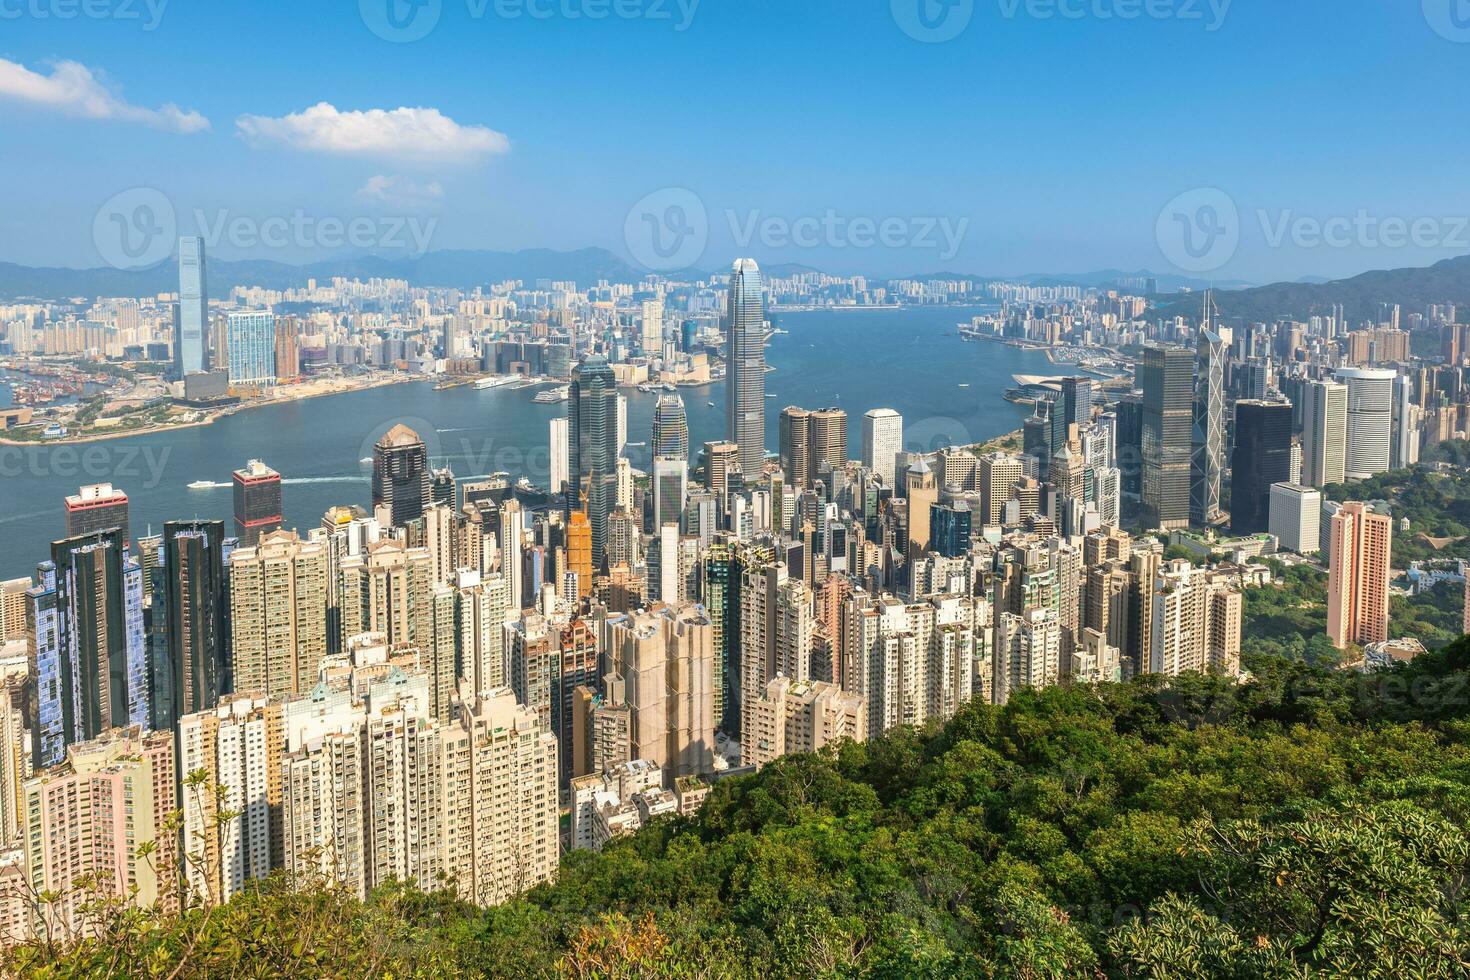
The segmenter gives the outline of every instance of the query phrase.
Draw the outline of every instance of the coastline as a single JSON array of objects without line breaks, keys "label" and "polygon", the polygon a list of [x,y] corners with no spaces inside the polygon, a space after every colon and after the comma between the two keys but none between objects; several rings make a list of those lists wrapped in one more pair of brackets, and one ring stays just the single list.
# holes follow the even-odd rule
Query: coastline
[{"label": "coastline", "polygon": [[0,435],[0,447],[46,448],[60,446],[79,445],[152,435],[164,434],[211,425],[220,420],[240,413],[275,405],[298,402],[409,383],[424,383],[433,379],[424,377],[394,377],[344,388],[303,392],[286,398],[259,399],[248,402],[242,402],[212,413],[206,418],[195,421],[140,429],[111,432],[90,432],[84,435],[52,440],[13,440]]}]

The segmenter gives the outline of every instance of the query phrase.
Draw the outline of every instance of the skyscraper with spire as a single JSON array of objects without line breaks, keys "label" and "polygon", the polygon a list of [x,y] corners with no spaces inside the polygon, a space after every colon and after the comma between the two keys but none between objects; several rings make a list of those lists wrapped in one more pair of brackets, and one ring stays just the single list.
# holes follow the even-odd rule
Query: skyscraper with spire
[{"label": "skyscraper with spire", "polygon": [[653,431],[653,454],[655,458],[675,459],[687,462],[689,458],[689,431],[685,407],[682,399],[676,393],[659,396],[654,412]]},{"label": "skyscraper with spire", "polygon": [[764,314],[761,273],[754,259],[737,259],[733,266],[728,297],[727,358],[727,412],[729,441],[738,445],[741,470],[749,478],[759,474],[765,462],[765,355]]},{"label": "skyscraper with spire", "polygon": [[1205,526],[1218,523],[1221,517],[1221,495],[1225,437],[1225,405],[1224,384],[1226,351],[1223,339],[1213,328],[1213,297],[1207,293],[1203,321],[1197,341],[1197,367],[1195,381],[1194,431],[1192,443],[1190,518],[1193,525]]}]

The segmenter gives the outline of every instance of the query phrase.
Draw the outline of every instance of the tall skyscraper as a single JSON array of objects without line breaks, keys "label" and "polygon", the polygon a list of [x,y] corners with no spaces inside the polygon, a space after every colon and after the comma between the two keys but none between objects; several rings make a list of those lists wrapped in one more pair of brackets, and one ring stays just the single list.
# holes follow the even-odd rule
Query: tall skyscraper
[{"label": "tall skyscraper", "polygon": [[278,382],[296,381],[300,376],[300,331],[298,319],[289,315],[276,318],[275,374]]},{"label": "tall skyscraper", "polygon": [[253,547],[264,534],[278,529],[282,526],[283,502],[281,475],[259,460],[250,460],[244,468],[234,471],[233,480],[235,535],[242,546]]},{"label": "tall skyscraper", "polygon": [[52,560],[37,567],[38,584],[27,592],[28,622],[33,623],[29,654],[37,700],[33,731],[33,758],[37,769],[57,765],[63,760],[67,746],[95,738],[110,728],[150,724],[149,677],[144,629],[142,568],[126,553],[119,530],[109,530],[59,541],[52,544]]},{"label": "tall skyscraper", "polygon": [[689,430],[684,402],[677,394],[666,394],[659,396],[655,407],[653,426],[653,456],[689,461]]},{"label": "tall skyscraper", "polygon": [[1365,479],[1390,468],[1392,460],[1393,404],[1393,386],[1396,375],[1393,370],[1365,368],[1341,368],[1336,371],[1336,379],[1347,386],[1347,429],[1345,475],[1348,480]]},{"label": "tall skyscraper", "polygon": [[[1056,401],[1052,403],[1048,420],[1048,459],[1060,451],[1067,443],[1072,426],[1076,426],[1078,433],[1091,422],[1093,403],[1093,380],[1087,377],[1068,377],[1061,379],[1059,393]],[[1050,470],[1046,469],[1043,476],[1049,480]]]},{"label": "tall skyscraper", "polygon": [[1236,403],[1235,449],[1232,460],[1231,527],[1237,534],[1253,534],[1267,531],[1269,526],[1271,486],[1276,483],[1289,482],[1291,478],[1291,405],[1287,402],[1243,400]]},{"label": "tall skyscraper", "polygon": [[712,441],[704,445],[705,487],[712,492],[723,495],[729,490],[731,473],[739,473],[739,447],[733,442]]},{"label": "tall skyscraper", "polygon": [[885,486],[894,488],[897,472],[897,458],[903,447],[903,417],[892,409],[872,409],[864,414],[862,461],[864,466],[878,474]]},{"label": "tall skyscraper", "polygon": [[1223,339],[1211,329],[1201,329],[1198,340],[1191,483],[1191,523],[1203,526],[1214,524],[1219,520],[1225,445],[1225,408],[1224,375],[1227,355]]},{"label": "tall skyscraper", "polygon": [[658,534],[661,529],[667,526],[681,527],[683,510],[688,490],[688,463],[681,459],[656,457],[653,464],[652,485],[654,500],[653,522],[649,533]]},{"label": "tall skyscraper", "polygon": [[623,680],[631,716],[632,758],[650,760],[661,767],[669,780],[708,773],[713,764],[715,721],[713,711],[714,652],[712,622],[700,606],[686,605],[609,619],[606,626],[605,655],[613,673]]},{"label": "tall skyscraper", "polygon": [[207,351],[209,326],[206,259],[203,238],[186,237],[179,240],[179,303],[175,310],[173,374],[176,380],[182,380],[185,375],[209,370],[210,363]]},{"label": "tall skyscraper", "polygon": [[1344,649],[1349,643],[1366,644],[1388,640],[1390,562],[1391,558],[1392,518],[1386,513],[1378,513],[1362,502],[1346,502],[1331,516],[1327,562],[1329,573],[1327,634],[1337,648]]},{"label": "tall skyscraper", "polygon": [[1413,397],[1414,386],[1412,378],[1400,375],[1394,378],[1393,387],[1391,467],[1395,469],[1408,468],[1419,461],[1420,442],[1419,431],[1422,414]]},{"label": "tall skyscraper", "polygon": [[276,330],[274,314],[262,311],[229,312],[226,325],[228,352],[229,382],[233,385],[256,386],[273,386],[276,382]]},{"label": "tall skyscraper", "polygon": [[587,515],[592,527],[594,566],[601,567],[606,546],[608,517],[615,503],[617,486],[618,435],[618,397],[615,378],[606,358],[600,355],[591,355],[574,369],[568,410],[571,441],[571,482],[573,500],[585,494]]},{"label": "tall skyscraper", "polygon": [[1146,346],[1137,369],[1143,393],[1142,448],[1142,498],[1145,526],[1168,529],[1188,526],[1190,513],[1190,485],[1194,406],[1194,355],[1186,348]]},{"label": "tall skyscraper", "polygon": [[65,497],[65,519],[67,537],[76,537],[98,531],[119,529],[125,542],[130,540],[129,517],[129,503],[127,495],[110,484],[100,484],[81,487],[79,493]]},{"label": "tall skyscraper", "polygon": [[570,452],[569,419],[564,416],[549,420],[549,488],[553,494],[566,491],[570,475]]},{"label": "tall skyscraper", "polygon": [[171,731],[183,715],[214,709],[223,691],[229,690],[228,663],[230,642],[224,548],[225,536],[223,521],[169,521],[164,527],[160,581],[161,590],[155,594],[152,616],[164,618],[169,686],[165,693],[155,682],[151,728]]},{"label": "tall skyscraper", "polygon": [[733,266],[728,297],[727,360],[727,419],[729,440],[740,447],[740,466],[747,479],[752,479],[761,472],[766,458],[765,441],[765,342],[763,284],[757,263],[752,259],[737,259]]},{"label": "tall skyscraper", "polygon": [[392,526],[399,527],[422,516],[430,501],[429,465],[426,445],[415,431],[399,423],[390,429],[374,447],[374,462],[372,486],[373,508],[388,507]]},{"label": "tall skyscraper", "polygon": [[781,412],[778,428],[778,447],[781,468],[793,487],[802,488],[809,486],[808,477],[810,470],[810,413],[805,409],[789,405]]},{"label": "tall skyscraper", "polygon": [[1319,488],[1344,482],[1345,475],[1348,391],[1346,386],[1335,380],[1310,381],[1304,386],[1302,421],[1302,484]]},{"label": "tall skyscraper", "polygon": [[640,345],[645,356],[656,356],[662,353],[664,326],[664,301],[660,297],[643,301],[641,307],[641,324]]},{"label": "tall skyscraper", "polygon": [[1321,492],[1316,489],[1289,483],[1272,484],[1270,495],[1269,532],[1278,538],[1280,548],[1304,555],[1316,554],[1320,548]]}]

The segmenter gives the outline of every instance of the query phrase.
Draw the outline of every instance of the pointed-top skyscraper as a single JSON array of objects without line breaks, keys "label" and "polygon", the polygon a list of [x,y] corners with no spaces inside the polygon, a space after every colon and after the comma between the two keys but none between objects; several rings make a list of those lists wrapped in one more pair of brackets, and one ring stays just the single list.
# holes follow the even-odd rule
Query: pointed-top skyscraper
[{"label": "pointed-top skyscraper", "polygon": [[765,374],[763,285],[760,271],[754,259],[737,259],[733,265],[728,300],[727,356],[727,412],[729,441],[738,445],[741,470],[749,478],[759,474],[765,462]]}]

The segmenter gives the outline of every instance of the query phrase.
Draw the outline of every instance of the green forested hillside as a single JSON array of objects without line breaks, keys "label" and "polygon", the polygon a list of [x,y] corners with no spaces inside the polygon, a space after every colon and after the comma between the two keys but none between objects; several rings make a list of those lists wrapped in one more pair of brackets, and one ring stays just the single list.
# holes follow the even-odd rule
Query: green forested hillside
[{"label": "green forested hillside", "polygon": [[1003,708],[971,705],[947,726],[901,731],[829,756],[789,758],[751,777],[719,783],[697,820],[667,820],[600,853],[566,858],[559,883],[487,912],[403,888],[385,889],[365,906],[320,887],[291,890],[278,881],[223,908],[162,922],[142,913],[113,916],[105,940],[74,949],[30,948],[10,957],[9,971],[26,975],[762,977],[1462,977],[1470,973],[1470,719],[1470,639],[1410,665],[1367,678],[1276,660],[1254,661],[1255,681],[1242,686],[1203,677],[1023,694]]}]

